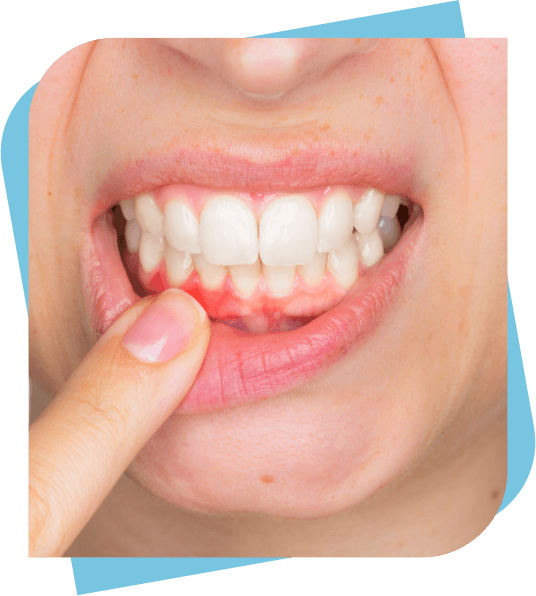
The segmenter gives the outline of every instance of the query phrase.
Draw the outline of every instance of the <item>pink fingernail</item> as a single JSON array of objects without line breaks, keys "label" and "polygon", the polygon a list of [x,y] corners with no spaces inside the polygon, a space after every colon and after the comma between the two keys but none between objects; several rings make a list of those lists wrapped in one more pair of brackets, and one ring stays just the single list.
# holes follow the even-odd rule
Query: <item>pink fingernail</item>
[{"label": "pink fingernail", "polygon": [[123,344],[130,353],[141,361],[152,363],[158,363],[167,362],[181,353],[189,344],[197,322],[207,315],[196,302],[184,292],[177,290],[168,290],[156,299],[143,313],[125,335],[123,339]]}]

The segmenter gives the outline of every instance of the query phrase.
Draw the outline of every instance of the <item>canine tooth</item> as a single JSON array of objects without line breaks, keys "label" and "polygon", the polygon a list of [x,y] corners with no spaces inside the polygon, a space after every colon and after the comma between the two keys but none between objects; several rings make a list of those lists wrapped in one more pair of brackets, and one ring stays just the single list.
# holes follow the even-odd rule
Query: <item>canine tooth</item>
[{"label": "canine tooth", "polygon": [[143,231],[155,236],[162,236],[164,232],[163,220],[164,222],[163,214],[150,193],[147,193],[136,198],[134,204],[135,217]]},{"label": "canine tooth", "polygon": [[220,287],[224,280],[227,274],[227,268],[223,266],[211,264],[202,254],[194,254],[192,256],[195,267],[198,273],[202,285],[209,290],[214,290]]},{"label": "canine tooth", "polygon": [[140,244],[141,236],[142,232],[138,222],[134,219],[131,220],[127,221],[125,229],[125,237],[128,250],[133,253],[138,251]]},{"label": "canine tooth", "polygon": [[317,252],[313,258],[305,264],[298,267],[298,270],[306,284],[311,287],[319,286],[324,278],[325,274],[327,257],[327,253]]},{"label": "canine tooth", "polygon": [[259,258],[256,262],[250,265],[235,265],[229,267],[229,275],[234,286],[238,293],[246,297],[250,297],[254,292],[258,284],[261,273],[261,264]]},{"label": "canine tooth", "polygon": [[146,232],[142,232],[139,249],[139,259],[142,267],[145,272],[150,272],[159,264],[164,254],[164,240],[163,236],[158,236],[152,235]]},{"label": "canine tooth", "polygon": [[315,210],[309,201],[300,195],[281,198],[271,203],[261,217],[259,228],[259,249],[260,257],[263,263],[270,266],[291,266],[304,264],[314,257],[318,244],[318,224]]},{"label": "canine tooth", "polygon": [[123,215],[127,221],[127,222],[135,219],[134,204],[134,199],[127,199],[119,202],[119,204]]},{"label": "canine tooth", "polygon": [[359,235],[357,242],[358,253],[360,261],[364,263],[367,267],[371,267],[381,259],[384,254],[384,247],[378,230],[374,230],[373,234],[369,235]]},{"label": "canine tooth", "polygon": [[396,215],[402,198],[398,195],[386,195],[381,211],[381,216],[383,217],[394,218]]},{"label": "canine tooth", "polygon": [[400,225],[396,218],[380,217],[378,225],[378,230],[384,246],[384,251],[387,252],[393,248],[399,240],[401,232]]},{"label": "canine tooth", "polygon": [[201,214],[200,223],[200,244],[203,255],[210,263],[218,265],[252,265],[258,259],[258,237],[257,222],[251,210],[238,198],[228,195],[224,195],[212,199],[206,204]]},{"label": "canine tooth", "polygon": [[194,269],[191,255],[175,249],[171,245],[167,244],[165,248],[166,274],[170,286],[174,287],[178,287],[186,281],[193,270]]},{"label": "canine tooth", "polygon": [[296,266],[268,266],[263,263],[262,267],[262,271],[267,284],[274,296],[285,296],[291,293],[294,286],[296,269]]},{"label": "canine tooth", "polygon": [[199,224],[195,215],[183,201],[173,200],[166,203],[164,211],[165,215],[164,220],[165,233],[167,240],[175,249],[192,254],[197,254],[201,253],[201,249],[199,239]]},{"label": "canine tooth", "polygon": [[332,274],[336,282],[341,286],[346,289],[350,288],[354,284],[358,277],[358,249],[355,237],[351,237],[340,250],[330,252],[327,259],[327,268]]},{"label": "canine tooth", "polygon": [[354,226],[360,234],[371,235],[377,226],[385,195],[379,191],[374,189],[370,189],[364,193],[360,201],[354,205]]},{"label": "canine tooth", "polygon": [[353,225],[353,204],[347,193],[343,191],[335,191],[324,207],[318,220],[319,241],[318,246],[318,252],[326,253],[332,250],[338,250],[342,248],[352,233]]}]

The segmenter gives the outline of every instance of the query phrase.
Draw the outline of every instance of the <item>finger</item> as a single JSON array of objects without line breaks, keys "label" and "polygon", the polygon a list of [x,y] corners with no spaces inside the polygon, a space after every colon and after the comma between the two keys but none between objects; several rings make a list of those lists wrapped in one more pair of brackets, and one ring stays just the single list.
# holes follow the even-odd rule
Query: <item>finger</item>
[{"label": "finger", "polygon": [[210,324],[205,312],[195,300],[182,291],[171,289],[158,296],[144,299],[125,312],[103,335],[60,392],[30,428],[29,497],[29,556],[59,556],[67,549],[137,453],[175,409],[188,392],[201,366],[209,342]]}]

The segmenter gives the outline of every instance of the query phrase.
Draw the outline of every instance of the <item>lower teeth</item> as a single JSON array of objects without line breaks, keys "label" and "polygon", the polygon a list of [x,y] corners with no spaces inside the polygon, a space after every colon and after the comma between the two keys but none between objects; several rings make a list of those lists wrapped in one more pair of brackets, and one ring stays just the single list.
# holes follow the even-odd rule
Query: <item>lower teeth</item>
[{"label": "lower teeth", "polygon": [[[310,317],[297,317],[280,315],[279,319],[272,315],[266,315],[262,313],[249,315],[245,317],[228,319],[220,319],[219,321],[235,329],[251,333],[281,332],[300,328],[318,316]],[[382,217],[377,228],[383,241],[385,253],[391,252],[403,233],[415,220],[421,214],[421,208],[417,205],[403,200],[400,204],[396,217],[391,219]],[[125,237],[126,222],[118,205],[112,209],[114,226],[117,230],[119,249],[125,263],[136,255],[131,255],[126,246]],[[135,293],[142,297],[154,292],[143,288],[135,272],[127,269],[127,273]]]}]

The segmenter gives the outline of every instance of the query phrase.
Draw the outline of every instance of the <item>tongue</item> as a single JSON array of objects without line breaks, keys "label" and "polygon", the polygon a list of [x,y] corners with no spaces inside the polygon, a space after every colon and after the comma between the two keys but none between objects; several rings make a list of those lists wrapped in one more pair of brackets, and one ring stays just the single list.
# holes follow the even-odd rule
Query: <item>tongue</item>
[{"label": "tongue", "polygon": [[298,329],[316,317],[293,317],[284,315],[260,312],[238,318],[227,318],[219,321],[225,324],[236,329],[252,333],[270,333],[290,331]]}]

